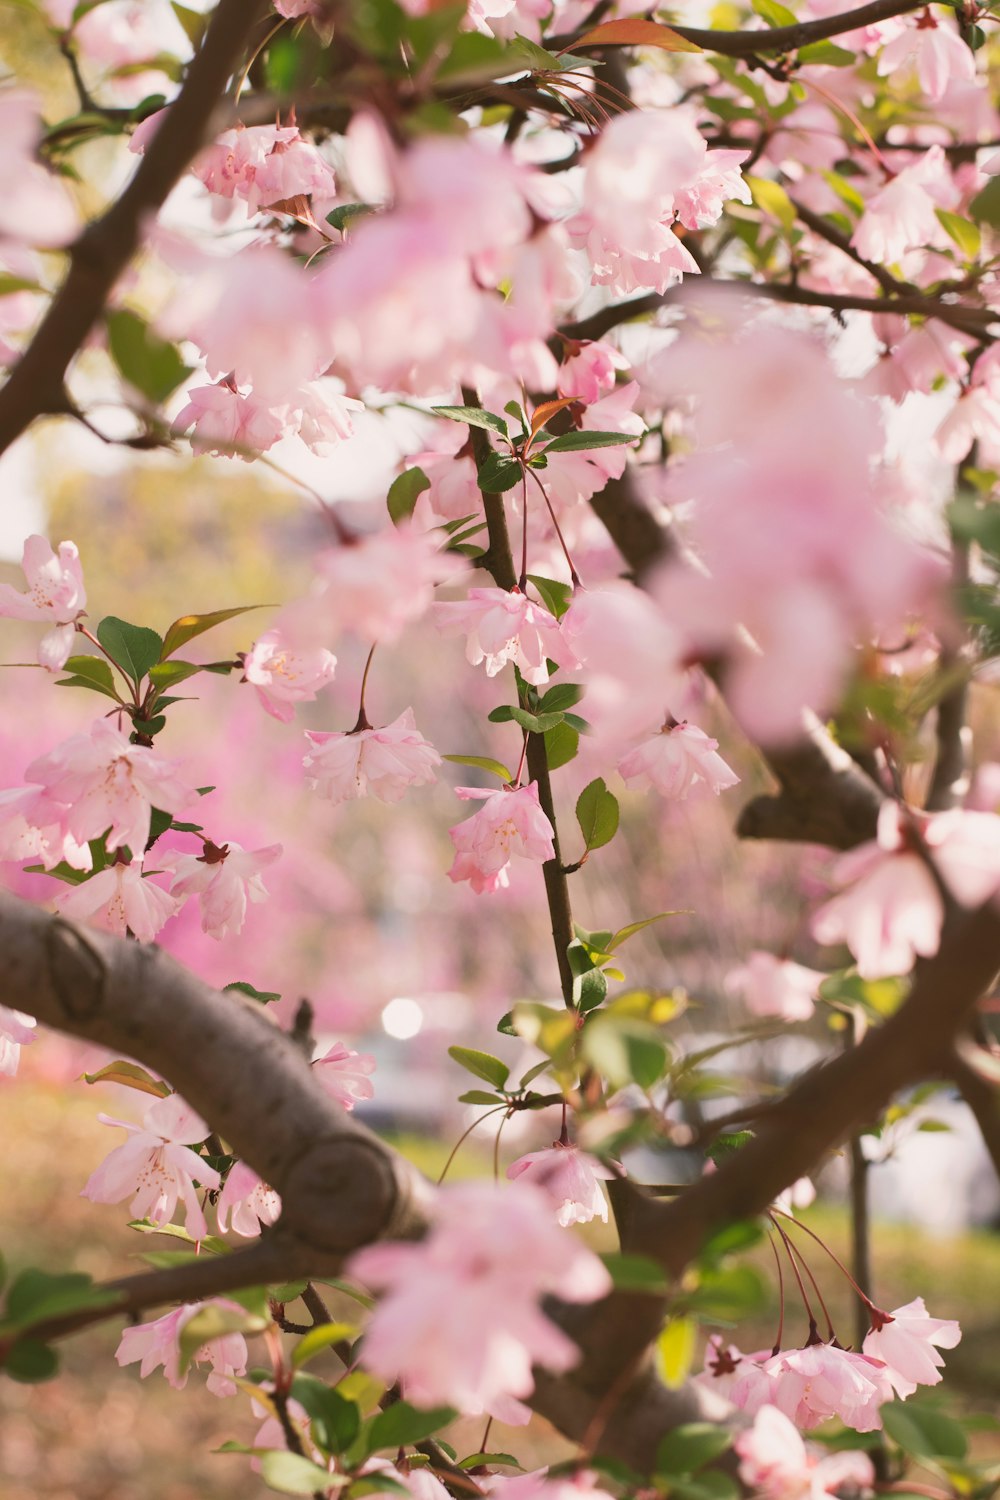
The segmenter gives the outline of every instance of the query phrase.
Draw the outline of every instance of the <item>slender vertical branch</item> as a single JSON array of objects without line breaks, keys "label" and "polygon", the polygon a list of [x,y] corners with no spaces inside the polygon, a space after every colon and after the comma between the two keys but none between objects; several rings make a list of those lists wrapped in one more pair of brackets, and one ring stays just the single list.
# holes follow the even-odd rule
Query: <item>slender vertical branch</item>
[{"label": "slender vertical branch", "polygon": [[[961,802],[968,785],[968,756],[970,733],[966,725],[969,684],[968,676],[962,665],[963,642],[944,642],[938,667],[944,677],[955,676],[954,685],[946,692],[937,705],[936,734],[937,752],[933,775],[926,802],[927,811],[945,811]],[[952,561],[952,579],[955,587],[960,588],[969,581],[969,548],[967,543],[957,539],[953,542]]]}]

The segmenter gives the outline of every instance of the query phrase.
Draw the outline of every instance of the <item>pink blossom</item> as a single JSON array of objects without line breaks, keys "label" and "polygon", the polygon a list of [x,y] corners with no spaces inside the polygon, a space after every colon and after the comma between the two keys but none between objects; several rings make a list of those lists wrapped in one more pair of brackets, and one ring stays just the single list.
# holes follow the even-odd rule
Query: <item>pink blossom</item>
[{"label": "pink blossom", "polygon": [[61,670],[72,650],[75,633],[75,621],[85,612],[86,598],[78,550],[73,542],[62,542],[56,554],[43,536],[31,535],[24,544],[22,566],[28,585],[27,593],[20,593],[8,584],[0,584],[0,616],[28,620],[46,620],[55,626],[41,640],[38,655],[39,663],[53,671]]},{"label": "pink blossom", "polygon": [[0,91],[0,138],[5,143],[0,162],[0,240],[9,239],[16,244],[27,243],[46,248],[63,246],[75,235],[78,225],[77,214],[59,178],[40,164],[37,153],[42,131],[37,99],[25,91],[5,88]]},{"label": "pink blossom", "polygon": [[140,63],[151,63],[165,53],[185,57],[190,56],[190,44],[170,5],[161,0],[107,0],[85,13],[73,29],[73,40],[88,60],[115,69],[126,69]]},{"label": "pink blossom", "polygon": [[660,732],[634,749],[619,762],[619,771],[625,780],[637,782],[639,789],[653,787],[663,795],[672,799],[685,800],[691,792],[710,791],[716,794],[737,784],[740,779],[717,753],[719,743],[696,726],[686,723],[664,725]]},{"label": "pink blossom", "polygon": [[381,728],[369,728],[348,732],[306,732],[306,737],[315,749],[304,758],[308,784],[334,803],[360,798],[369,794],[386,803],[398,802],[410,786],[427,784],[435,780],[435,768],[441,764],[441,756],[417,731],[412,708],[407,708],[395,721]]},{"label": "pink blossom", "polygon": [[762,1017],[776,1016],[790,1022],[809,1020],[813,1016],[818,988],[826,976],[822,973],[761,950],[755,950],[749,954],[746,964],[730,971],[725,980],[726,991],[741,999],[754,1015]]},{"label": "pink blossom", "polygon": [[[115,1358],[120,1367],[140,1361],[140,1377],[144,1378],[160,1365],[169,1384],[176,1389],[184,1389],[190,1370],[180,1373],[180,1338],[186,1325],[207,1307],[215,1307],[239,1313],[243,1311],[238,1305],[219,1297],[201,1303],[188,1303],[149,1323],[135,1325],[124,1330]],[[214,1394],[222,1397],[236,1394],[237,1389],[232,1377],[241,1377],[246,1373],[248,1354],[245,1338],[240,1332],[232,1332],[210,1340],[195,1351],[191,1364],[209,1363],[212,1368],[207,1380],[207,1387]]]},{"label": "pink blossom", "polygon": [[894,1397],[886,1367],[880,1360],[822,1343],[816,1343],[805,1348],[782,1352],[765,1361],[761,1369],[773,1379],[773,1394],[767,1399],[800,1429],[809,1429],[834,1416],[856,1431],[865,1432],[881,1429],[880,1406]]},{"label": "pink blossom", "polygon": [[195,789],[181,781],[174,762],[152,748],[130,744],[128,736],[109,719],[96,720],[89,732],[75,735],[29,765],[25,778],[44,787],[49,799],[67,805],[66,824],[73,837],[81,842],[106,835],[109,852],[127,845],[136,855],[144,850],[149,837],[151,809],[155,807],[175,815],[196,799]]},{"label": "pink blossom", "polygon": [[593,1471],[582,1469],[550,1478],[547,1470],[543,1469],[509,1478],[497,1478],[490,1486],[491,1500],[611,1500],[609,1493],[599,1485],[598,1477]]},{"label": "pink blossom", "polygon": [[190,1148],[206,1139],[209,1128],[177,1094],[156,1101],[146,1109],[142,1127],[99,1114],[102,1123],[121,1127],[129,1133],[129,1139],[115,1149],[92,1174],[81,1194],[96,1203],[116,1203],[131,1197],[130,1211],[136,1218],[147,1218],[159,1227],[171,1221],[180,1200],[186,1209],[186,1229],[196,1241],[205,1238],[207,1229],[195,1182],[205,1191],[221,1187],[221,1176]]},{"label": "pink blossom", "polygon": [[676,209],[678,220],[688,230],[700,230],[718,223],[725,203],[734,200],[749,204],[752,200],[748,184],[744,180],[740,169],[749,152],[731,149],[707,149],[700,171],[692,183],[676,194]]},{"label": "pink blossom", "polygon": [[885,1362],[887,1378],[901,1399],[914,1393],[918,1385],[937,1385],[942,1379],[940,1371],[945,1364],[938,1348],[954,1348],[962,1338],[958,1321],[931,1318],[928,1314],[923,1299],[919,1297],[887,1314],[873,1313],[873,1327],[864,1340],[863,1348],[864,1354]]},{"label": "pink blossom", "polygon": [[610,1291],[610,1277],[598,1258],[553,1222],[550,1199],[539,1189],[520,1182],[501,1189],[492,1183],[472,1182],[444,1189],[438,1196],[434,1227],[420,1244],[382,1244],[369,1247],[353,1258],[349,1269],[362,1280],[384,1292],[365,1335],[364,1363],[383,1379],[400,1379],[407,1398],[422,1407],[445,1403],[469,1415],[481,1413],[503,1397],[526,1397],[533,1389],[532,1363],[557,1371],[568,1369],[580,1356],[575,1344],[540,1312],[537,1299],[549,1291],[570,1302],[592,1302]]},{"label": "pink blossom", "polygon": [[69,807],[49,797],[40,786],[0,790],[0,859],[13,861],[36,860],[49,869],[64,861],[74,869],[90,870],[93,862],[89,845],[76,840],[69,831],[66,823]]},{"label": "pink blossom", "polygon": [[910,62],[914,63],[921,92],[932,102],[941,101],[952,79],[972,83],[976,73],[974,54],[951,25],[938,21],[928,7],[916,18],[906,17],[902,29],[883,48],[879,56],[877,70],[880,77],[894,77]]},{"label": "pink blossom", "polygon": [[195,452],[246,457],[266,451],[284,435],[286,425],[273,408],[252,395],[242,395],[230,379],[223,379],[217,383],[192,389],[187,404],[172,421],[173,430],[179,434],[191,428],[190,441]]},{"label": "pink blossom", "polygon": [[936,208],[955,210],[958,206],[960,193],[954,183],[941,147],[934,144],[915,163],[904,168],[868,200],[864,213],[852,236],[851,243],[864,258],[878,263],[891,264],[897,261],[910,249],[938,243],[943,233],[935,212]]},{"label": "pink blossom", "polygon": [[516,587],[509,591],[498,588],[472,588],[465,601],[442,602],[435,606],[435,624],[446,634],[467,633],[466,657],[473,666],[485,661],[487,676],[494,676],[512,661],[528,682],[538,686],[549,682],[547,658],[564,665],[573,660],[560,631],[559,621],[544,607],[535,603]]},{"label": "pink blossom", "polygon": [[64,915],[77,920],[88,920],[121,937],[130,932],[141,942],[152,942],[165,923],[180,909],[181,902],[142,874],[142,860],[129,862],[115,861],[71,889],[55,896],[55,904]]},{"label": "pink blossom", "polygon": [[332,629],[350,629],[363,639],[395,644],[407,628],[426,613],[432,603],[435,585],[450,575],[464,571],[464,563],[441,555],[439,537],[411,526],[390,527],[320,554],[316,566],[323,586],[317,601],[309,601],[308,609]]},{"label": "pink blossom", "polygon": [[216,1212],[220,1234],[225,1234],[231,1227],[233,1232],[243,1237],[257,1237],[261,1232],[262,1226],[270,1226],[277,1222],[281,1211],[281,1201],[279,1195],[262,1181],[258,1175],[245,1163],[236,1160],[230,1170],[216,1204]]},{"label": "pink blossom", "polygon": [[763,1366],[772,1356],[772,1350],[761,1350],[746,1355],[733,1344],[724,1344],[720,1335],[713,1335],[708,1339],[703,1370],[695,1378],[700,1385],[712,1390],[738,1408],[753,1412],[771,1400],[774,1383],[773,1377],[765,1372]]},{"label": "pink blossom", "polygon": [[194,894],[199,897],[203,930],[218,940],[243,931],[248,902],[258,903],[268,899],[261,873],[281,856],[283,846],[276,844],[250,852],[234,841],[218,846],[206,840],[202,854],[193,855],[174,850],[158,851],[155,858],[159,866],[172,872],[171,895],[182,899]]},{"label": "pink blossom", "polygon": [[338,659],[326,648],[297,651],[292,648],[280,627],[275,627],[258,638],[243,660],[243,679],[255,687],[260,703],[271,716],[286,724],[292,722],[296,704],[314,700],[318,691],[333,679]]},{"label": "pink blossom", "polygon": [[557,1220],[564,1228],[574,1223],[586,1223],[597,1217],[607,1223],[608,1205],[599,1181],[613,1178],[613,1172],[597,1159],[581,1151],[575,1146],[558,1142],[549,1148],[526,1154],[508,1168],[507,1177],[512,1180],[522,1176],[542,1188],[558,1207]]},{"label": "pink blossom", "polygon": [[448,830],[457,853],[448,876],[454,882],[469,880],[477,895],[509,885],[507,870],[511,857],[516,854],[541,863],[553,857],[553,827],[539,805],[537,784],[533,782],[516,789],[503,788],[495,791],[464,787],[456,788],[456,794],[463,799],[483,801],[484,805],[474,816]]},{"label": "pink blossom", "polygon": [[564,341],[565,358],[559,369],[558,390],[562,397],[573,397],[587,404],[593,403],[614,389],[617,371],[628,366],[624,356],[611,345],[601,341],[584,342]]},{"label": "pink blossom", "polygon": [[821,1500],[834,1494],[841,1485],[849,1484],[861,1488],[871,1488],[874,1483],[874,1468],[867,1454],[856,1451],[827,1452],[818,1446],[808,1447],[788,1417],[772,1405],[765,1405],[757,1412],[753,1426],[737,1435],[734,1446],[741,1459],[740,1476],[749,1488],[771,1500]]},{"label": "pink blossom", "polygon": [[32,1043],[37,1039],[35,1031],[36,1023],[34,1018],[13,1009],[0,1005],[0,1076],[13,1076],[17,1073],[21,1047]]},{"label": "pink blossom", "polygon": [[355,1103],[373,1098],[374,1088],[369,1080],[377,1065],[373,1054],[364,1054],[348,1048],[344,1043],[338,1041],[331,1046],[327,1053],[315,1060],[312,1066],[316,1071],[316,1077],[328,1094],[347,1111],[353,1110]]},{"label": "pink blossom", "polygon": [[250,213],[300,197],[316,196],[325,200],[336,197],[336,184],[333,170],[312,144],[304,140],[296,126],[261,125],[248,127],[239,124],[221,135],[195,162],[193,171],[210,192],[229,199],[236,197],[246,200]]}]

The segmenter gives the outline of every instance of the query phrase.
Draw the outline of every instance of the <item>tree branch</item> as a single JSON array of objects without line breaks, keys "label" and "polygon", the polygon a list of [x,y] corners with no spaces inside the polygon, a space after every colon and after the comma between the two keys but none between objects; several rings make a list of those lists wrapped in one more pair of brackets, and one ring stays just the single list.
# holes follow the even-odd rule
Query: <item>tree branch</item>
[{"label": "tree branch", "polygon": [[99,318],[118,279],[138,247],[148,218],[158,210],[202,144],[211,115],[264,7],[264,0],[219,0],[200,50],[190,64],[185,82],[126,189],[102,217],[89,224],[71,249],[69,272],[41,324],[0,393],[0,454],[41,414],[64,412],[69,408],[63,385],[69,365]]}]

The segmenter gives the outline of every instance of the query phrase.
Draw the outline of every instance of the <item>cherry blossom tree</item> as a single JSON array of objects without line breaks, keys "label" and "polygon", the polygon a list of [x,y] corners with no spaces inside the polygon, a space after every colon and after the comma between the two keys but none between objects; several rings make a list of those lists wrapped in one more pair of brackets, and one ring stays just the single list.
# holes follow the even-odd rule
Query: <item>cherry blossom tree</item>
[{"label": "cherry blossom tree", "polygon": [[[117,1361],[178,1388],[204,1363],[210,1395],[251,1402],[264,1424],[246,1458],[279,1493],[568,1500],[566,1496],[795,1497],[900,1489],[911,1458],[933,1465],[937,1497],[993,1494],[999,1479],[968,1460],[961,1424],[922,1406],[961,1330],[921,1297],[889,1310],[872,1299],[862,1134],[913,1111],[917,1085],[961,1092],[1000,1171],[999,1059],[985,1007],[1000,967],[1000,808],[989,728],[971,743],[970,698],[989,693],[1000,648],[998,280],[1000,139],[991,5],[880,0],[852,9],[758,0],[697,15],[630,0],[226,0],[201,10],[162,0],[24,0],[34,43],[65,70],[79,107],[56,120],[17,76],[0,86],[6,149],[0,177],[0,454],[74,427],[116,449],[262,466],[301,494],[318,538],[283,601],[232,601],[222,568],[211,610],[184,598],[164,632],[88,598],[86,541],[27,536],[23,587],[0,585],[0,617],[37,627],[37,676],[74,689],[75,730],[8,766],[0,797],[0,860],[45,882],[1,898],[0,1085],[9,1090],[38,1023],[107,1050],[95,1076],[146,1095],[140,1120],[100,1119],[127,1132],[81,1190],[188,1247],[176,1262],[108,1283],[17,1268],[0,1319],[0,1363],[15,1380],[53,1376],[60,1341],[106,1319],[124,1323]],[[220,732],[201,766],[177,754],[170,737],[210,673],[278,724],[296,783],[346,821],[370,798],[394,815],[461,768],[453,823],[441,823],[437,880],[508,947],[507,1001],[451,1059],[475,1078],[469,1130],[534,1114],[556,1125],[494,1181],[434,1184],[356,1116],[380,1086],[374,1058],[343,1037],[316,1042],[313,1010],[242,979],[222,988],[166,951],[185,906],[226,955],[267,921],[284,845],[245,846],[214,810],[237,753]],[[635,912],[614,931],[573,882],[617,837],[621,813],[681,803],[736,806],[735,836],[837,850],[824,891],[782,952],[749,946],[724,983],[748,1019],[702,1052],[676,1029],[683,996],[626,987],[627,940],[676,914]],[[772,1096],[715,1100],[711,1056],[804,1025],[826,1039],[826,1060]],[[566,1464],[512,1477],[509,1454],[459,1454],[443,1435],[457,1414],[526,1423],[537,1412],[576,1446]],[[773,1248],[782,1308],[772,1347],[744,1350],[713,1293],[762,1242]],[[846,1142],[853,1162],[854,1264],[844,1266],[793,1208],[791,1193]],[[362,440],[396,469],[377,506],[345,507],[296,469],[296,454],[321,457],[325,476]],[[524,999],[507,902],[520,891],[547,910],[549,987]],[[428,691],[383,721],[374,686],[423,629]],[[692,1154],[691,1181],[670,1194],[643,1180],[638,1148],[667,1142]],[[352,728],[327,707],[345,648],[365,661]],[[835,1328],[822,1294],[827,1275],[849,1279],[857,1326]],[[204,636],[237,621],[245,648],[208,660]],[[742,800],[735,762],[766,767],[773,790]],[[573,1225],[612,1223],[618,1248],[599,1256]],[[304,1366],[332,1349],[341,1373],[322,1380]]]}]

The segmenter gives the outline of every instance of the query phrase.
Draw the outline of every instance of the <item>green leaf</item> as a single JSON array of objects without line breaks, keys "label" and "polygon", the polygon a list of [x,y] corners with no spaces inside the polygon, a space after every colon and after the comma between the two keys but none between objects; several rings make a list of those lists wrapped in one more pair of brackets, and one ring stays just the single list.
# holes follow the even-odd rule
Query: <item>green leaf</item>
[{"label": "green leaf", "polygon": [[660,1377],[670,1390],[678,1390],[683,1385],[692,1366],[697,1343],[698,1325],[692,1318],[677,1317],[668,1322],[657,1339],[655,1347],[655,1362]]},{"label": "green leaf", "polygon": [[196,51],[200,45],[207,23],[208,18],[204,13],[193,10],[182,4],[177,0],[172,0],[172,8],[192,46]]},{"label": "green leaf", "polygon": [[123,377],[154,404],[162,403],[191,372],[174,344],[159,337],[139,315],[127,309],[118,309],[106,313],[109,348],[113,359]]},{"label": "green leaf", "polygon": [[281,1284],[271,1287],[271,1294],[276,1301],[283,1303],[292,1302],[302,1295],[309,1283],[305,1278],[295,1281]]},{"label": "green leaf", "polygon": [[798,18],[789,8],[775,0],[752,0],[752,8],[759,15],[772,27],[781,27],[798,24]]},{"label": "green leaf", "polygon": [[519,1035],[514,1023],[514,1014],[512,1010],[505,1013],[497,1024],[497,1028],[498,1033],[515,1037]]},{"label": "green leaf", "polygon": [[948,235],[958,247],[967,261],[975,260],[981,248],[981,234],[975,223],[959,215],[940,208],[935,208],[936,217]]},{"label": "green leaf", "polygon": [[[291,1396],[300,1403],[310,1417],[313,1436],[323,1449],[331,1453],[341,1453],[355,1442],[361,1427],[361,1414],[357,1404],[329,1385],[326,1381],[300,1371],[294,1377],[290,1392]],[[309,1333],[301,1343],[311,1338]]]},{"label": "green leaf", "polygon": [[651,1088],[660,1080],[667,1066],[668,1049],[653,1027],[647,1023],[627,1017],[617,1016],[606,1010],[587,1024],[583,1034],[583,1051],[588,1060],[607,1080],[612,1087],[623,1087],[632,1082],[645,1089]]},{"label": "green leaf", "polygon": [[647,919],[642,919],[627,925],[615,932],[606,945],[609,952],[613,952],[633,935],[659,921],[674,915],[688,914],[685,910],[677,909],[659,913]]},{"label": "green leaf", "polygon": [[201,614],[191,614],[180,617],[169,626],[163,642],[160,658],[163,662],[188,641],[224,622],[250,611],[265,607],[260,605],[238,607]]},{"label": "green leaf", "polygon": [[487,493],[502,493],[516,486],[522,479],[521,465],[516,461],[491,450],[477,470],[477,481],[480,489]]},{"label": "green leaf", "polygon": [[580,451],[610,446],[633,444],[637,441],[637,435],[581,429],[562,434],[551,441],[542,451],[543,453]]},{"label": "green leaf", "polygon": [[373,1494],[387,1494],[399,1495],[402,1500],[410,1500],[411,1492],[405,1485],[383,1472],[380,1475],[360,1478],[353,1481],[347,1494],[353,1500],[361,1500],[361,1497]]},{"label": "green leaf", "polygon": [[46,1320],[86,1309],[112,1305],[119,1301],[119,1294],[95,1287],[90,1276],[82,1273],[51,1274],[31,1267],[20,1273],[9,1286],[4,1313],[4,1324],[25,1328]]},{"label": "green leaf", "polygon": [[522,1466],[519,1461],[510,1454],[502,1453],[478,1452],[459,1460],[458,1466],[463,1469],[481,1466],[502,1466],[516,1468],[520,1470]]},{"label": "green leaf", "polygon": [[270,1488],[280,1493],[298,1495],[325,1494],[332,1486],[347,1484],[350,1476],[342,1475],[335,1476],[302,1455],[283,1450],[269,1450],[260,1456],[260,1476]]},{"label": "green leaf", "polygon": [[851,66],[858,60],[855,53],[828,40],[823,40],[806,45],[798,50],[797,59],[800,64],[818,64],[837,67]]},{"label": "green leaf", "polygon": [[149,680],[159,689],[164,689],[172,686],[203,670],[202,665],[178,660],[171,661],[157,661],[148,671]]},{"label": "green leaf", "polygon": [[455,763],[479,768],[499,777],[505,783],[513,782],[513,774],[503,763],[488,757],[483,757],[459,755],[442,755],[444,760]]},{"label": "green leaf", "polygon": [[678,1500],[736,1500],[741,1493],[738,1483],[734,1477],[719,1470],[709,1469],[694,1477],[676,1479],[672,1480],[669,1487],[671,1496]]},{"label": "green leaf", "polygon": [[369,1451],[410,1446],[432,1435],[455,1419],[456,1412],[447,1406],[420,1411],[405,1401],[400,1400],[389,1405],[374,1418],[368,1436]]},{"label": "green leaf", "polygon": [[880,1410],[885,1431],[907,1453],[917,1458],[932,1457],[955,1460],[963,1460],[967,1451],[967,1438],[961,1424],[937,1410],[911,1402],[894,1401],[883,1405]]},{"label": "green leaf", "polygon": [[683,1424],[669,1432],[658,1445],[655,1469],[657,1475],[684,1476],[693,1474],[722,1455],[730,1447],[731,1433],[724,1427],[709,1423],[696,1422]]},{"label": "green leaf", "polygon": [[459,1046],[450,1046],[448,1050],[449,1055],[464,1068],[476,1076],[490,1083],[497,1089],[503,1089],[509,1077],[509,1068],[500,1060],[487,1053]]},{"label": "green leaf", "polygon": [[132,728],[135,733],[151,738],[161,731],[167,721],[162,714],[151,719],[145,720],[133,715]]},{"label": "green leaf", "polygon": [[234,981],[224,986],[224,992],[233,991],[238,991],[263,1004],[267,1004],[281,1000],[281,995],[277,992],[261,992],[248,982],[244,981]]},{"label": "green leaf", "polygon": [[82,1077],[85,1082],[91,1085],[101,1082],[113,1082],[162,1098],[170,1096],[171,1088],[165,1083],[152,1077],[146,1070],[136,1064],[118,1059],[93,1074],[84,1073]]},{"label": "green leaf", "polygon": [[96,630],[97,639],[105,650],[119,665],[137,685],[159,658],[163,642],[156,632],[145,627],[139,627],[113,616],[108,616],[99,623]]},{"label": "green leaf", "polygon": [[584,691],[583,685],[567,682],[561,682],[555,684],[548,689],[538,703],[537,708],[539,713],[562,712],[572,707],[583,697]]},{"label": "green leaf", "polygon": [[976,222],[986,223],[993,228],[1000,228],[1000,176],[991,176],[985,187],[969,203],[969,213]]},{"label": "green leaf", "polygon": [[576,815],[588,851],[602,847],[611,841],[617,831],[619,823],[619,804],[613,794],[609,792],[603,779],[598,777],[586,786],[577,800]]},{"label": "green leaf", "polygon": [[557,769],[573,760],[578,753],[579,743],[579,732],[563,721],[544,733],[544,741],[548,766],[550,771]]},{"label": "green leaf", "polygon": [[521,728],[533,733],[544,733],[563,722],[563,713],[533,714],[522,708],[508,705],[504,705],[488,714],[489,722],[505,722],[512,721],[518,724]]},{"label": "green leaf", "polygon": [[434,414],[490,431],[506,437],[508,433],[508,427],[504,418],[494,413],[477,407],[457,406],[436,406],[431,409]]},{"label": "green leaf", "polygon": [[472,85],[500,77],[512,71],[511,61],[507,47],[496,39],[477,32],[464,32],[456,38],[448,55],[437,70],[436,78],[439,83]]},{"label": "green leaf", "polygon": [[532,583],[544,604],[557,619],[561,619],[571,604],[574,590],[572,585],[538,575],[528,574],[526,579]]},{"label": "green leaf", "polygon": [[351,203],[338,206],[326,215],[327,222],[340,233],[344,234],[356,219],[369,215],[377,211],[375,206],[362,203]]},{"label": "green leaf", "polygon": [[458,1102],[477,1105],[494,1105],[506,1102],[498,1095],[479,1090],[471,1090],[459,1096]]},{"label": "green leaf", "polygon": [[601,1005],[607,996],[608,986],[607,976],[599,969],[593,968],[573,978],[573,999],[577,1009],[583,1013],[587,1013]]},{"label": "green leaf", "polygon": [[122,701],[115,686],[110,664],[99,657],[88,655],[74,655],[67,659],[64,668],[71,676],[58,682],[57,685],[82,685],[104,694],[117,701]]},{"label": "green leaf", "polygon": [[[248,1310],[241,1306],[223,1306],[216,1303],[207,1303],[184,1324],[178,1338],[179,1361],[178,1374],[182,1376],[199,1350],[205,1343],[230,1333],[260,1333],[269,1326],[270,1318]],[[237,1294],[230,1293],[234,1300]]]},{"label": "green leaf", "polygon": [[794,227],[796,219],[796,211],[785,189],[778,183],[772,180],[747,174],[744,179],[758,208],[779,222],[787,235]]},{"label": "green leaf", "polygon": [[16,1341],[8,1352],[2,1367],[6,1374],[20,1383],[29,1384],[39,1383],[51,1379],[58,1373],[59,1361],[56,1351],[46,1344],[30,1339]]},{"label": "green leaf", "polygon": [[766,1304],[766,1292],[760,1277],[749,1265],[716,1266],[702,1268],[698,1287],[685,1298],[688,1309],[707,1319],[724,1323],[736,1322],[761,1311]]},{"label": "green leaf", "polygon": [[664,1296],[670,1288],[661,1265],[646,1256],[619,1252],[606,1252],[600,1256],[611,1276],[615,1288],[619,1290],[637,1291]]},{"label": "green leaf", "polygon": [[430,488],[430,482],[423,470],[418,467],[414,467],[405,470],[393,480],[387,495],[387,506],[390,517],[395,525],[412,515],[418,496]]}]

